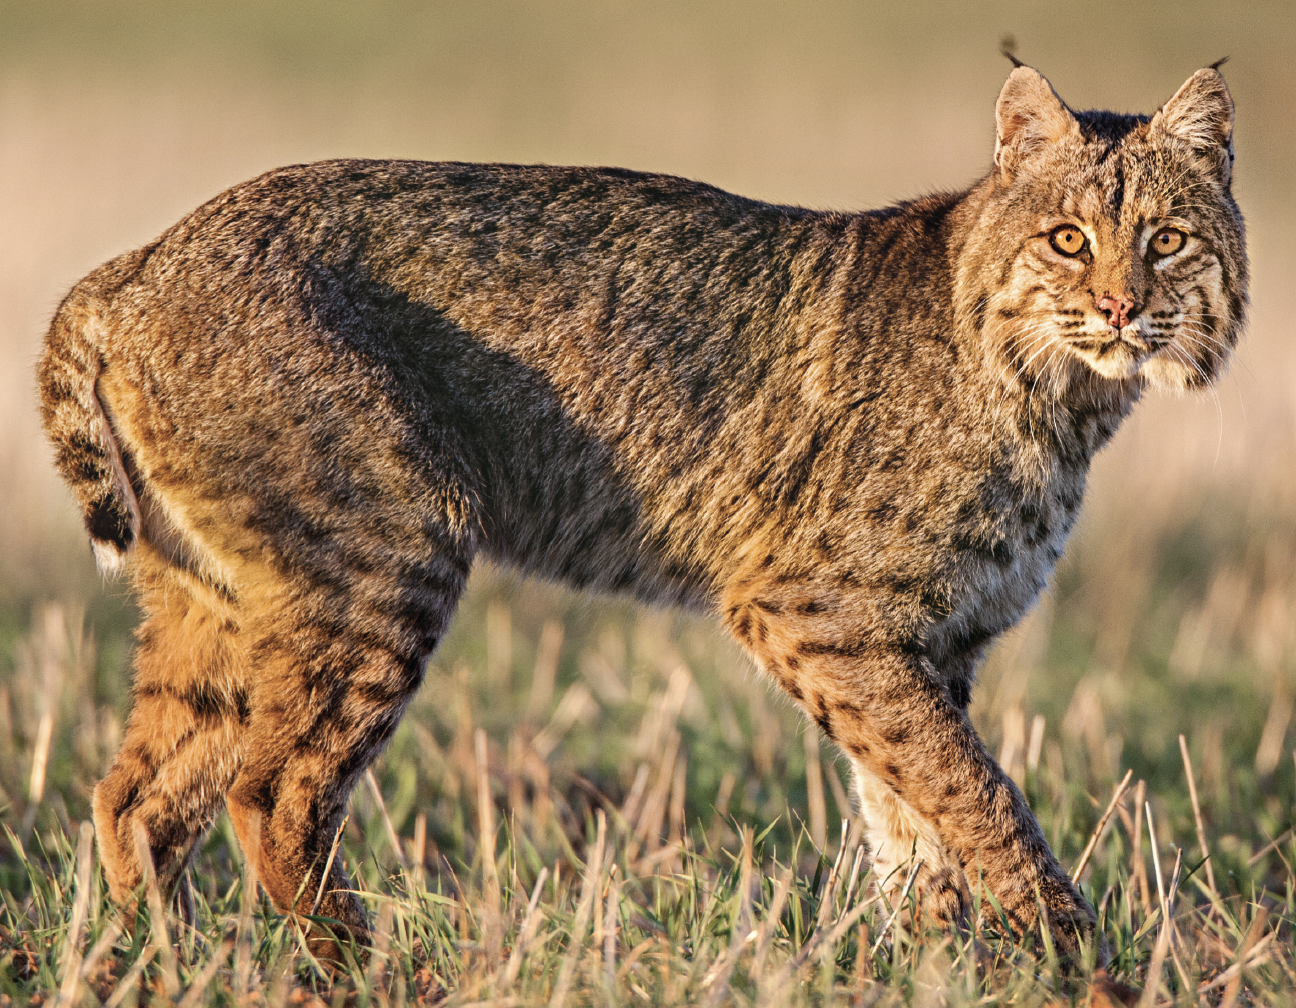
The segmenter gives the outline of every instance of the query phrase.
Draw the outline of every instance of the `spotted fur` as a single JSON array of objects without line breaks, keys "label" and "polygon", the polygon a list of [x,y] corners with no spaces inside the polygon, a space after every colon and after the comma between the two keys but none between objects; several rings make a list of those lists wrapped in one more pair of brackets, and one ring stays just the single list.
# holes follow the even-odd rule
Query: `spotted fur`
[{"label": "spotted fur", "polygon": [[[866,213],[825,213],[753,202],[692,181],[620,170],[348,160],[282,168],[217,196],[145,248],[105,265],[76,286],[53,320],[40,373],[46,426],[101,558],[128,563],[147,615],[136,656],[135,706],[123,750],[95,794],[95,819],[111,891],[124,902],[140,877],[131,831],[146,829],[160,877],[172,886],[222,801],[277,905],[311,911],[349,789],[391,735],[480,555],[576,586],[709,610],[852,760],[881,885],[895,886],[912,849],[924,861],[918,887],[935,916],[956,924],[969,912],[967,872],[982,876],[1016,929],[1031,932],[1044,905],[1055,942],[1073,954],[1093,931],[1094,914],[1057,864],[1020,792],[989,755],[966,718],[975,667],[990,642],[1022,617],[1044,587],[1079,511],[1088,465],[1147,386],[1198,388],[1218,376],[1242,328],[1247,276],[1242,221],[1230,194],[1232,103],[1217,71],[1200,70],[1155,117],[1070,112],[1035,70],[1014,69],[998,101],[995,167],[972,188]],[[336,860],[318,909],[363,938],[366,919]],[[1149,252],[1150,237],[1170,225],[1187,240],[1172,257]],[[1054,247],[1062,224],[1084,234],[1087,252],[1065,256]]]}]

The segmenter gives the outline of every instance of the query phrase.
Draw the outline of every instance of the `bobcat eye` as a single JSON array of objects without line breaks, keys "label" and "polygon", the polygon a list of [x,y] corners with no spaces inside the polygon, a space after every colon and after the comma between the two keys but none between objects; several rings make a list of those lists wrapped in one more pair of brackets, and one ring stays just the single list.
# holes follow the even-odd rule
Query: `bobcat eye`
[{"label": "bobcat eye", "polygon": [[1067,256],[1074,256],[1080,253],[1086,246],[1086,239],[1083,232],[1079,228],[1072,225],[1064,225],[1053,230],[1049,237],[1050,245],[1058,252]]},{"label": "bobcat eye", "polygon": [[1180,230],[1173,228],[1163,228],[1154,235],[1150,244],[1151,251],[1158,256],[1168,256],[1180,250],[1186,241],[1186,235]]}]

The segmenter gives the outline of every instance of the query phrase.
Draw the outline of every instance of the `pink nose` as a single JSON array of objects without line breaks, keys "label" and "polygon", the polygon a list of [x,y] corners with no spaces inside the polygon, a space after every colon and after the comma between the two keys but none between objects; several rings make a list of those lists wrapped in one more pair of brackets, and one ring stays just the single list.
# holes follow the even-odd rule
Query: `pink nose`
[{"label": "pink nose", "polygon": [[1105,316],[1110,326],[1118,330],[1128,325],[1135,308],[1135,301],[1128,295],[1122,295],[1114,297],[1106,291],[1103,296],[1096,301],[1096,306]]}]

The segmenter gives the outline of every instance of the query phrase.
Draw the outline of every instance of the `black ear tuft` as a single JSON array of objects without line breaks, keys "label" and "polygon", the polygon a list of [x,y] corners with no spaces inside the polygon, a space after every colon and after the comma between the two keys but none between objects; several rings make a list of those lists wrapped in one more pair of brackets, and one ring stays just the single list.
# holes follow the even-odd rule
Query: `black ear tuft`
[{"label": "black ear tuft", "polygon": [[1210,69],[1218,71],[1221,66],[1228,62],[1231,57],[1226,56],[1209,65]]},{"label": "black ear tuft", "polygon": [[1000,40],[999,46],[1001,54],[1011,62],[1017,68],[1026,65],[1014,55],[1017,48],[1017,40],[1014,34],[1010,33],[1005,33]]}]

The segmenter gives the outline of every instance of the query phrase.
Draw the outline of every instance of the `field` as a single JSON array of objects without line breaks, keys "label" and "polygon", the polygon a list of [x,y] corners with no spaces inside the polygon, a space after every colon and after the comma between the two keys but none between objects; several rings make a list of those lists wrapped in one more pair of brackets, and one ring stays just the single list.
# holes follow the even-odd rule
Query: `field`
[{"label": "field", "polygon": [[[217,16],[196,5],[120,0],[0,9],[0,458],[0,1004],[433,1004],[1049,1004],[1090,997],[1045,948],[1020,950],[999,931],[993,902],[980,899],[976,936],[928,933],[901,908],[874,901],[847,800],[847,766],[705,618],[592,599],[482,568],[393,744],[357,790],[337,849],[371,905],[379,953],[331,986],[315,973],[293,927],[259,895],[223,815],[194,861],[192,924],[145,892],[133,938],[107,905],[86,827],[91,789],[115,751],[129,704],[129,633],[137,618],[123,584],[99,580],[36,425],[31,370],[43,327],[63,290],[100,260],[143,241],[221,188],[273,165],[341,154],[617,164],[674,172],[780,202],[863,207],[974,179],[988,163],[993,100],[1007,67],[994,53],[1005,32],[1074,105],[1152,109],[1198,66],[1232,53],[1226,73],[1239,107],[1237,196],[1248,216],[1253,272],[1251,329],[1231,373],[1209,397],[1145,402],[1096,464],[1083,522],[1044,601],[985,663],[972,707],[975,723],[1027,794],[1062,864],[1077,865],[1125,774],[1131,782],[1092,845],[1080,881],[1102,913],[1116,979],[1146,991],[1144,1004],[1291,1004],[1296,998],[1296,847],[1292,832],[1296,772],[1296,353],[1291,344],[1295,138],[1288,122],[1296,81],[1288,61],[1296,29],[1282,5],[1178,5],[1175,19],[1099,2],[1049,10],[999,2],[972,13],[927,3],[892,11],[820,2],[793,16],[780,5],[480,4],[378,3],[362,17],[343,4],[231,3]],[[1097,71],[1076,41],[1119,21],[1116,72]]]}]

